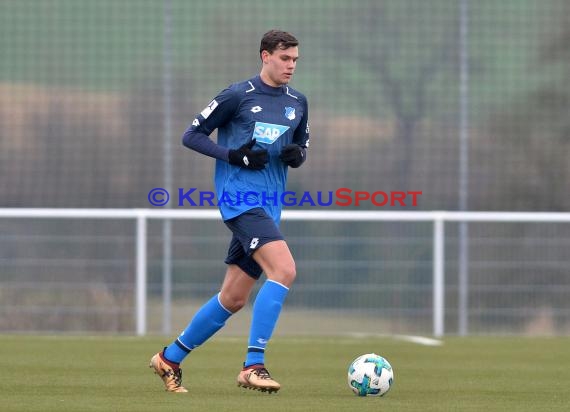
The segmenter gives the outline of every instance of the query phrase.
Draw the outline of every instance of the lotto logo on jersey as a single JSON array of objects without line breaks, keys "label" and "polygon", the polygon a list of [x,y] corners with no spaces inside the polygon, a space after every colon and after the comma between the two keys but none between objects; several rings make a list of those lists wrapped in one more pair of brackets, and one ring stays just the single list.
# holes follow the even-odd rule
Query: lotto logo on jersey
[{"label": "lotto logo on jersey", "polygon": [[276,124],[270,124],[256,121],[252,138],[255,138],[258,142],[270,144],[274,143],[275,141],[289,129],[289,126],[278,125]]}]

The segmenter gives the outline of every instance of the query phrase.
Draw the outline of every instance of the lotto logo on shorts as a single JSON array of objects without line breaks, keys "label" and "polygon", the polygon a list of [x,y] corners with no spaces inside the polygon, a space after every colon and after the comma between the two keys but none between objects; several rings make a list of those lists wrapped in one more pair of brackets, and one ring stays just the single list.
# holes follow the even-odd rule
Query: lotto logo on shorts
[{"label": "lotto logo on shorts", "polygon": [[259,238],[256,237],[252,239],[250,245],[250,249],[254,249],[258,246],[259,242]]},{"label": "lotto logo on shorts", "polygon": [[258,142],[270,144],[274,143],[275,141],[289,129],[289,126],[278,125],[276,124],[270,124],[256,121],[252,138],[256,139]]}]

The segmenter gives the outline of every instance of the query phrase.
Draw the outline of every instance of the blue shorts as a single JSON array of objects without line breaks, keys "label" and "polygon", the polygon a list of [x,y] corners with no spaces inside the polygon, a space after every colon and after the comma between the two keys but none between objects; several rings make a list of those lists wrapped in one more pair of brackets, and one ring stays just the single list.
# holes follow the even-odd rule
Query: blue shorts
[{"label": "blue shorts", "polygon": [[250,276],[255,279],[259,279],[262,269],[257,262],[253,259],[252,254],[261,246],[272,241],[279,240],[285,240],[274,220],[267,214],[263,208],[255,208],[247,211],[238,216],[224,222],[233,234],[225,261],[226,264],[235,264]]}]

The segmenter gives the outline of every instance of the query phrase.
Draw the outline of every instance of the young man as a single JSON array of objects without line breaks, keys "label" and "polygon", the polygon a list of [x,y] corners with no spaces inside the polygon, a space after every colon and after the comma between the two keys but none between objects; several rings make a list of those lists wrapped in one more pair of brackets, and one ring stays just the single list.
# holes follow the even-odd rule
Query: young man
[{"label": "young man", "polygon": [[[201,307],[186,328],[173,343],[152,357],[150,365],[163,381],[168,392],[188,392],[183,386],[180,364],[189,353],[202,344],[222,327],[230,316],[240,310],[248,301],[252,288],[263,272],[267,278],[255,298],[247,351],[244,366],[237,378],[238,387],[274,392],[280,389],[280,384],[272,378],[265,366],[265,349],[271,337],[287,294],[296,276],[295,262],[279,228],[281,210],[280,195],[285,191],[288,167],[298,168],[305,161],[309,138],[307,97],[287,85],[292,78],[299,55],[297,39],[289,33],[272,29],[263,36],[260,47],[262,66],[260,74],[248,80],[233,84],[218,94],[194,120],[183,136],[183,144],[193,150],[216,159],[215,184],[222,219],[233,234],[225,262],[228,266],[220,291]],[[208,137],[214,129],[218,129],[217,144]]]}]

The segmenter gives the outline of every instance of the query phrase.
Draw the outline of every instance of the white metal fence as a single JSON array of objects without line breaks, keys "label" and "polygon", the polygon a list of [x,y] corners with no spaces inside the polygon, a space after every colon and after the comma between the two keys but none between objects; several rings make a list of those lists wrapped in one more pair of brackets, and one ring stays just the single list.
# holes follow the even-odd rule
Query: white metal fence
[{"label": "white metal fence", "polygon": [[[296,255],[300,276],[294,290],[299,290],[287,307],[307,318],[316,313],[333,319],[333,327],[347,329],[338,320],[345,315],[351,332],[428,333],[438,336],[448,333],[527,333],[570,334],[570,261],[567,252],[570,241],[570,213],[445,212],[310,211],[286,210],[283,214],[284,226]],[[222,226],[218,210],[82,209],[15,209],[0,209],[0,318],[0,332],[42,332],[42,318],[51,314],[54,323],[47,329],[51,332],[119,332],[143,335],[157,330],[149,330],[149,293],[154,303],[167,300],[164,312],[170,314],[172,291],[193,292],[197,302],[216,288],[221,278],[188,277],[183,280],[161,279],[152,262],[161,257],[149,256],[150,222],[167,220],[205,222],[218,221],[208,227],[180,228],[184,234],[175,238],[182,246],[173,253],[181,272],[188,272],[191,266],[199,273],[224,270],[221,263],[230,232],[218,232]],[[470,276],[462,281],[457,276],[457,222],[467,222],[476,230],[470,230]],[[90,235],[97,236],[97,244],[87,242],[86,250],[101,249],[114,257],[95,262],[107,276],[100,279],[87,267],[94,264],[75,249]],[[73,285],[79,279],[82,283],[81,290],[99,291],[97,300],[87,302]],[[102,326],[94,329],[89,316],[99,312],[108,312]],[[474,326],[463,331],[455,325],[462,319],[471,319]],[[65,328],[65,322],[73,316],[81,318],[75,326]],[[118,317],[125,319],[109,331],[105,326]],[[80,222],[79,227],[63,227],[68,220]],[[169,291],[168,299],[155,292],[165,289]],[[174,302],[183,302],[190,293],[184,293],[181,299],[174,297]],[[212,248],[217,251],[213,256],[206,256]]]}]

